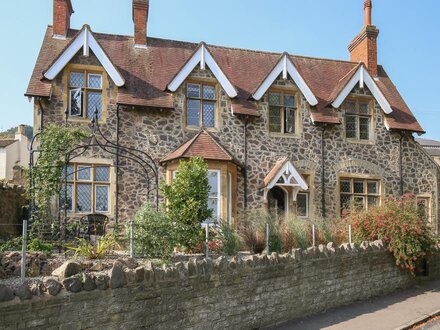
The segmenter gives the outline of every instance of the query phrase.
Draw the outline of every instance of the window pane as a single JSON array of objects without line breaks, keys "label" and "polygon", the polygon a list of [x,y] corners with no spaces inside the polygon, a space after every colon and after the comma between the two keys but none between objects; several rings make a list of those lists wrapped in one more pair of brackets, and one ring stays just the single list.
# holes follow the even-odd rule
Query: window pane
[{"label": "window pane", "polygon": [[361,196],[354,196],[354,200],[353,205],[356,210],[361,210],[365,208],[365,197]]},{"label": "window pane", "polygon": [[83,93],[81,89],[72,89],[74,90],[70,90],[70,116],[82,116],[83,113],[82,109],[83,101],[82,103],[83,97]]},{"label": "window pane", "polygon": [[284,106],[287,107],[293,108],[295,107],[295,103],[294,96],[292,95],[285,95],[284,98]]},{"label": "window pane", "polygon": [[370,196],[368,196],[368,205],[369,207],[376,206],[378,205],[378,201],[379,201],[378,197]]},{"label": "window pane", "polygon": [[372,181],[368,181],[367,185],[368,193],[369,194],[378,194],[378,182]]},{"label": "window pane", "polygon": [[364,182],[362,181],[354,181],[353,186],[355,195],[356,194],[363,194],[365,192],[364,189]]},{"label": "window pane", "polygon": [[187,102],[187,125],[198,126],[200,125],[200,119],[199,115],[200,109],[200,101],[198,100],[192,100],[188,99]]},{"label": "window pane", "polygon": [[107,166],[96,166],[95,169],[95,181],[104,182],[109,182],[109,169],[111,169]]},{"label": "window pane", "polygon": [[359,125],[360,135],[360,139],[364,140],[368,140],[369,138],[370,120],[370,118],[366,117],[359,117]]},{"label": "window pane", "polygon": [[92,185],[90,184],[78,184],[77,186],[76,207],[78,212],[90,212],[91,210],[91,199]]},{"label": "window pane", "polygon": [[89,74],[88,77],[88,87],[91,88],[101,89],[102,87],[102,76],[99,74]]},{"label": "window pane", "polygon": [[370,114],[369,105],[369,103],[361,102],[359,104],[359,113],[362,114]]},{"label": "window pane", "polygon": [[67,197],[66,202],[66,210],[70,212],[73,210],[73,185],[72,183],[68,183],[66,186],[66,191],[64,189],[64,184],[60,193],[61,200],[60,201],[60,207],[64,209],[64,205],[65,197]]},{"label": "window pane", "polygon": [[72,87],[78,87],[83,88],[84,86],[84,73],[76,72],[71,72],[70,75],[69,86]]},{"label": "window pane", "polygon": [[203,123],[204,127],[214,127],[215,125],[215,104],[214,102],[210,102],[204,101],[203,104]]},{"label": "window pane", "polygon": [[304,193],[298,193],[297,198],[297,216],[304,217],[308,216],[308,195]]},{"label": "window pane", "polygon": [[213,86],[203,86],[203,99],[208,99],[215,100],[215,87]]},{"label": "window pane", "polygon": [[346,116],[346,137],[349,138],[355,138],[357,137],[356,130],[356,117],[354,116]]},{"label": "window pane", "polygon": [[218,196],[219,189],[218,184],[218,177],[219,173],[216,171],[208,171],[208,177],[210,188],[210,192],[209,196],[217,198]]},{"label": "window pane", "polygon": [[212,216],[213,218],[217,218],[218,216],[218,209],[219,211],[218,205],[218,201],[220,201],[216,198],[209,198],[208,201],[208,208],[212,210]]},{"label": "window pane", "polygon": [[100,119],[102,115],[102,94],[99,92],[90,92],[90,90],[87,94],[88,100],[87,102],[88,106],[87,114],[88,118],[93,118],[93,116],[95,112],[96,109],[97,111],[98,119]]},{"label": "window pane", "polygon": [[193,98],[200,98],[200,85],[198,84],[187,84],[187,96]]},{"label": "window pane", "polygon": [[341,209],[341,211],[344,210],[350,209],[351,205],[351,195],[346,195],[342,194],[340,197]]},{"label": "window pane", "polygon": [[351,191],[351,182],[349,181],[341,181],[340,184],[340,190],[341,192],[350,193]]},{"label": "window pane", "polygon": [[[70,164],[68,165],[67,166],[67,180],[69,181],[73,181],[74,179],[74,166]],[[63,166],[62,173],[62,178],[64,181],[65,177],[65,169]]]},{"label": "window pane", "polygon": [[281,100],[281,94],[271,93],[269,93],[269,105],[281,106],[282,105]]},{"label": "window pane", "polygon": [[109,191],[109,187],[107,186],[96,186],[95,189],[95,204],[96,202],[95,210],[98,212],[108,212],[109,207],[108,206],[109,197],[108,199]]},{"label": "window pane", "polygon": [[77,176],[78,180],[87,180],[87,181],[91,180],[91,167],[89,166],[78,166],[77,169]]},{"label": "window pane", "polygon": [[348,112],[352,113],[356,113],[356,103],[351,101],[346,101],[344,105],[344,109]]},{"label": "window pane", "polygon": [[270,106],[269,109],[269,131],[272,132],[281,132],[281,107],[274,106]]},{"label": "window pane", "polygon": [[291,134],[295,133],[295,109],[291,108],[286,108],[285,111],[285,133],[289,133]]}]

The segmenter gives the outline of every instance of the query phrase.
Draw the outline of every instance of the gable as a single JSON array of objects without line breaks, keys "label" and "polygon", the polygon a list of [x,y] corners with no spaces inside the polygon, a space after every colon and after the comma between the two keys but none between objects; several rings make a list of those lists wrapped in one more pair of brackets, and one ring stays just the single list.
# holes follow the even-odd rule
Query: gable
[{"label": "gable", "polygon": [[91,49],[98,60],[117,86],[120,87],[125,84],[125,80],[111,61],[86,24],[83,28],[64,50],[56,59],[44,73],[44,77],[49,80],[53,80],[82,48],[83,52],[83,55],[88,57]]},{"label": "gable", "polygon": [[364,65],[360,65],[358,69],[349,81],[345,85],[336,97],[332,103],[333,108],[339,108],[353,90],[358,83],[361,88],[368,87],[369,90],[382,109],[386,113],[384,114],[389,114],[393,112],[391,106],[377,85],[374,80],[368,72]]},{"label": "gable", "polygon": [[175,76],[167,86],[168,90],[175,92],[182,84],[196,67],[196,66],[200,64],[200,69],[205,70],[207,66],[211,71],[222,87],[230,98],[235,98],[238,94],[235,88],[220,67],[211,54],[207,48],[205,43],[202,42],[193,54],[188,60],[183,67],[179,70]]},{"label": "gable", "polygon": [[290,77],[308,101],[310,105],[314,106],[318,104],[318,102],[315,96],[309,87],[306,82],[300,74],[295,66],[288,56],[288,54],[284,53],[279,60],[275,66],[268,74],[255,91],[252,96],[255,100],[259,101],[272,85],[281,74],[282,79],[286,80]]}]

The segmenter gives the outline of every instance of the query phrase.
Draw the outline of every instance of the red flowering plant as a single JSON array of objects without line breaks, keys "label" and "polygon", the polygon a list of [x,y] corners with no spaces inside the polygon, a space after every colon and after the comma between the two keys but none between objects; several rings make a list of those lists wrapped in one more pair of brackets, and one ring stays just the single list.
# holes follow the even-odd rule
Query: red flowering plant
[{"label": "red flowering plant", "polygon": [[387,246],[388,250],[395,257],[397,265],[403,268],[407,268],[413,274],[417,263],[432,249],[435,244],[434,238],[427,222],[418,208],[415,200],[415,196],[411,195],[405,195],[400,198],[389,198],[380,206],[373,207],[366,211],[359,211],[354,210],[347,213],[344,219],[347,223],[352,224],[353,238],[356,243],[381,239]]}]

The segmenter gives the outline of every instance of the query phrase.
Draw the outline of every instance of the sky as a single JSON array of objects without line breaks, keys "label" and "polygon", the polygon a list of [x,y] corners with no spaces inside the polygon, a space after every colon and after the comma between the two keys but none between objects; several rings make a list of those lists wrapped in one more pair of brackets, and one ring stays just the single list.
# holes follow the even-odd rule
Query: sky
[{"label": "sky", "polygon": [[[155,37],[196,42],[204,41],[209,44],[281,52],[286,51],[292,54],[349,60],[347,45],[363,26],[363,0],[175,0],[150,0],[150,8],[147,34]],[[440,18],[440,0],[373,0],[373,22],[380,30],[378,42],[378,61],[385,69],[426,132],[423,137],[440,140],[440,119],[439,88],[440,66],[438,62],[440,51]],[[36,60],[47,25],[52,24],[52,0],[26,0],[22,1],[3,1],[0,13],[0,26],[2,33],[2,50],[0,54],[0,103],[0,131],[20,124],[33,124],[33,107],[24,94]],[[79,28],[87,22],[95,32],[131,35],[133,31],[131,0],[71,0],[75,11],[71,20],[71,28]]]}]

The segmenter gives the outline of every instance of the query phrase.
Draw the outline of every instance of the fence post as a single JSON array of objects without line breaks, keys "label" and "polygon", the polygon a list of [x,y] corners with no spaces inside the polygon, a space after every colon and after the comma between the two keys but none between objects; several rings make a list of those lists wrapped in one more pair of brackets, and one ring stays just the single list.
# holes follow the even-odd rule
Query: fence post
[{"label": "fence post", "polygon": [[270,252],[269,245],[269,240],[270,230],[268,222],[266,225],[266,253],[268,256]]},{"label": "fence post", "polygon": [[349,237],[349,244],[352,244],[352,228],[351,224],[348,225]]},{"label": "fence post", "polygon": [[23,220],[22,239],[22,249],[21,268],[21,282],[24,283],[26,275],[26,264],[27,236],[27,220]]},{"label": "fence post", "polygon": [[130,257],[133,258],[134,258],[134,221],[131,221],[130,224]]},{"label": "fence post", "polygon": [[210,225],[206,224],[205,229],[205,257],[208,258],[209,256],[209,226]]},{"label": "fence post", "polygon": [[316,244],[315,235],[315,224],[312,224],[312,245],[314,248]]}]

